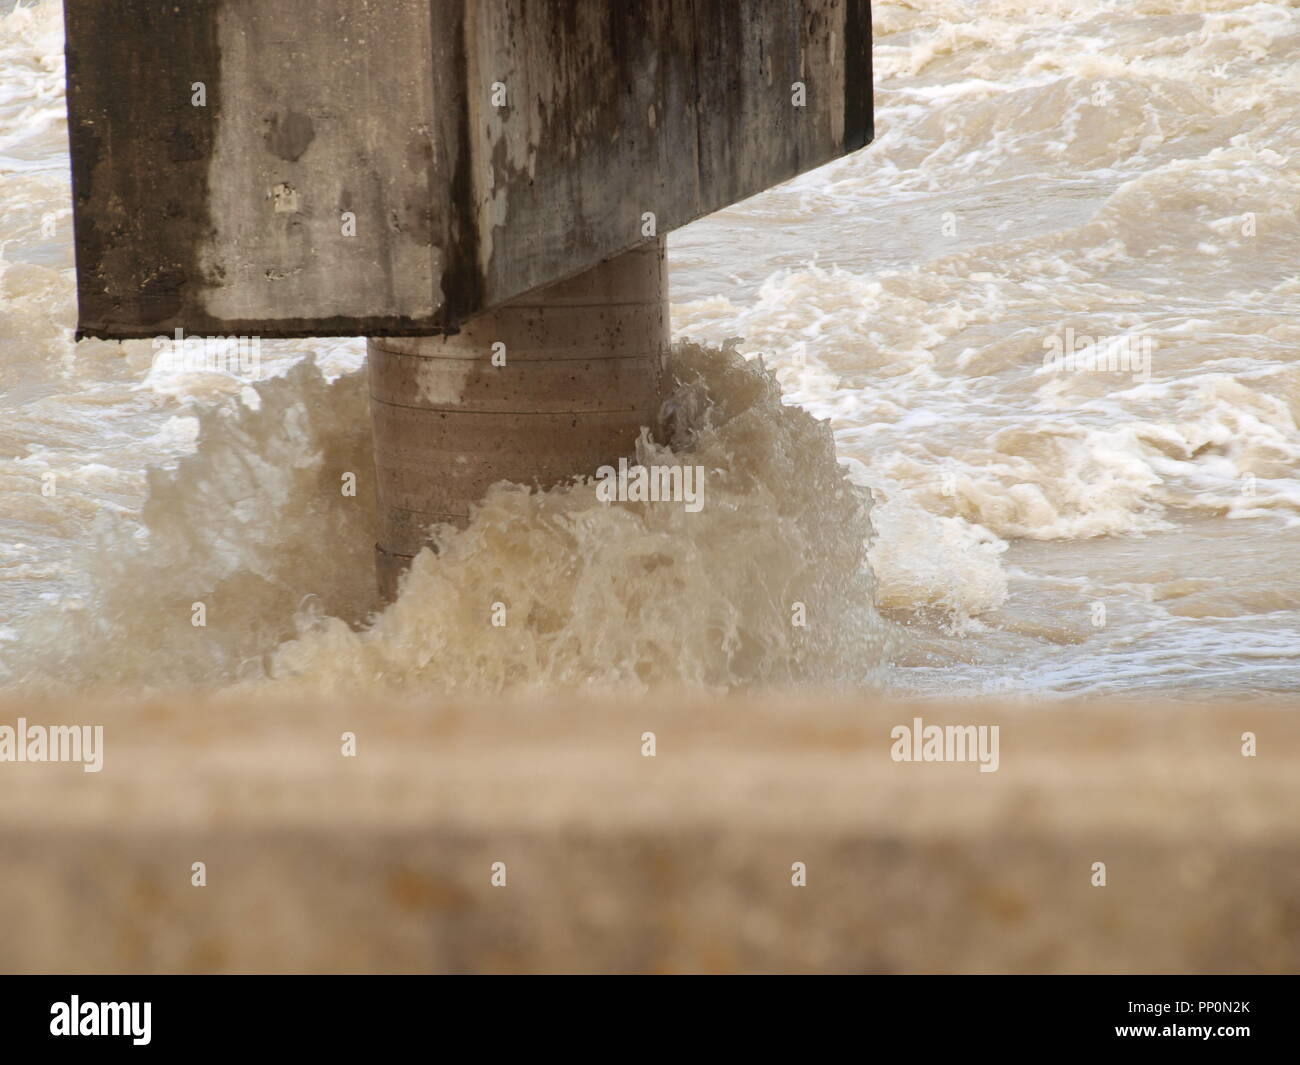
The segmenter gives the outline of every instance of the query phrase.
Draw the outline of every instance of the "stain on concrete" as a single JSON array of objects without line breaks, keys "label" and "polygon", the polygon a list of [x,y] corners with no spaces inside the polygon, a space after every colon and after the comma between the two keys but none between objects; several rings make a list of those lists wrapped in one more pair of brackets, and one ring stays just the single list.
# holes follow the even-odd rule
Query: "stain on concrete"
[{"label": "stain on concrete", "polygon": [[266,136],[268,149],[283,160],[295,162],[305,153],[315,138],[315,128],[310,116],[291,110],[282,115],[273,115],[268,121],[268,130]]},{"label": "stain on concrete", "polygon": [[[166,0],[124,0],[89,4],[66,0],[68,102],[80,314],[77,336],[152,336],[176,321],[194,284],[202,279],[198,252],[211,228],[207,165],[223,99],[219,84],[220,57],[215,26],[217,0],[194,0],[181,6]],[[192,106],[192,83],[206,85],[206,107]],[[153,26],[154,32],[132,34],[125,48],[122,26]]]}]

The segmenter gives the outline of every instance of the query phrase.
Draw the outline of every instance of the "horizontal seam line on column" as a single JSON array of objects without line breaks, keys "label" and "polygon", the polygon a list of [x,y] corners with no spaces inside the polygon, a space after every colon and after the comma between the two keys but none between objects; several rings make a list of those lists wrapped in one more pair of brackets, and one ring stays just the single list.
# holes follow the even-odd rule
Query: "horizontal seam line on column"
[{"label": "horizontal seam line on column", "polygon": [[398,408],[423,411],[435,413],[476,414],[500,414],[524,416],[532,415],[543,416],[578,414],[620,414],[641,412],[643,408],[624,408],[601,410],[516,411],[512,410],[470,410],[462,408],[432,407],[397,403],[379,398],[372,393],[370,397],[372,401],[384,405]]},{"label": "horizontal seam line on column", "polygon": [[[582,357],[551,358],[547,357],[527,358],[515,355],[515,363],[544,364],[584,362],[624,361],[636,359],[656,359],[660,357],[659,352],[652,351],[644,354],[629,354]],[[381,348],[386,354],[402,357],[443,361],[471,363],[489,362],[492,356],[486,354],[467,357],[397,351],[389,348]],[[507,361],[509,361],[509,351],[507,347]],[[497,367],[502,370],[507,367]]]},{"label": "horizontal seam line on column", "polygon": [[650,300],[621,300],[577,303],[561,302],[527,303],[510,303],[499,305],[484,312],[490,314],[502,311],[520,310],[525,309],[531,310],[567,309],[587,309],[609,307],[661,307],[660,300]]}]

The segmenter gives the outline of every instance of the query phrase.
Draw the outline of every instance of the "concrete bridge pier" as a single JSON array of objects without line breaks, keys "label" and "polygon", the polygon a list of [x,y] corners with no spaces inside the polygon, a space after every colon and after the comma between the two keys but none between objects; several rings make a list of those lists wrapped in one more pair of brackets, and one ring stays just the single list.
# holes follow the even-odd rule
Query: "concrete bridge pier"
[{"label": "concrete bridge pier", "polygon": [[499,479],[546,488],[578,475],[593,476],[599,467],[631,454],[643,425],[657,432],[660,408],[668,386],[669,311],[664,238],[657,238],[567,279],[529,292],[467,321],[455,335],[367,340],[378,507],[376,566],[381,597],[390,602],[412,558],[427,542],[431,524],[466,525],[471,507]]},{"label": "concrete bridge pier", "polygon": [[377,539],[381,589],[388,598],[434,522],[464,523],[485,488],[501,479],[546,486],[630,455],[641,426],[654,426],[665,388],[663,360],[668,340],[662,238],[673,230],[866,145],[872,137],[870,0],[578,0],[556,5],[526,0],[390,0],[386,2],[250,0],[67,0],[68,96],[79,302],[77,336],[117,340],[165,337],[368,337],[380,522]]}]

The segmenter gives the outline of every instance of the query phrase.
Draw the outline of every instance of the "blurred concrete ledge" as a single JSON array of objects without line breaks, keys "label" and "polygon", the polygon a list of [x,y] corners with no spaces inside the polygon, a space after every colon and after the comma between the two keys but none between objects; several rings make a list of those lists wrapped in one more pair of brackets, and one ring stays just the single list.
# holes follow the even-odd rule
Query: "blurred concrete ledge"
[{"label": "blurred concrete ledge", "polygon": [[[363,703],[270,702],[255,696],[0,705],[0,723],[104,725],[104,770],[86,774],[79,765],[0,762],[0,972],[1297,972],[1300,961],[1300,706],[1264,703],[1223,706],[1160,704],[949,705],[663,694],[650,699],[562,700],[475,705],[371,699]],[[922,723],[999,726],[999,766],[893,761],[891,728]],[[204,862],[207,886],[192,886],[193,862]],[[794,862],[806,866],[807,886],[792,885]],[[345,732],[355,733],[356,757],[342,755]],[[1242,756],[1245,732],[1254,734],[1258,754]],[[1106,886],[1093,886],[1095,862],[1105,863]],[[655,756],[643,756],[644,733],[654,732]],[[505,886],[491,883],[496,862],[505,863]]]}]

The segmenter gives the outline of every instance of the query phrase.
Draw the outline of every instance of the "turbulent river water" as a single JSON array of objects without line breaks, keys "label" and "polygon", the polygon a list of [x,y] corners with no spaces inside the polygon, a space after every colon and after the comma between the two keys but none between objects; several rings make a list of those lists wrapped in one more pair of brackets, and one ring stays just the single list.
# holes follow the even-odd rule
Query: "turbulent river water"
[{"label": "turbulent river water", "polygon": [[[1288,3],[1217,0],[919,0],[873,3],[877,138],[869,148],[671,234],[677,436],[651,447],[707,468],[704,509],[600,503],[588,482],[542,492],[499,485],[464,531],[443,533],[440,553],[421,555],[397,604],[380,613],[373,592],[369,428],[360,340],[262,342],[258,378],[156,366],[151,342],[72,344],[76,307],[60,5],[49,1],[0,13],[0,687],[119,691],[163,687],[397,687],[484,694],[551,687],[807,685],[931,693],[1248,695],[1300,691],[1300,10]],[[508,625],[488,623],[494,602],[508,604]]]}]

